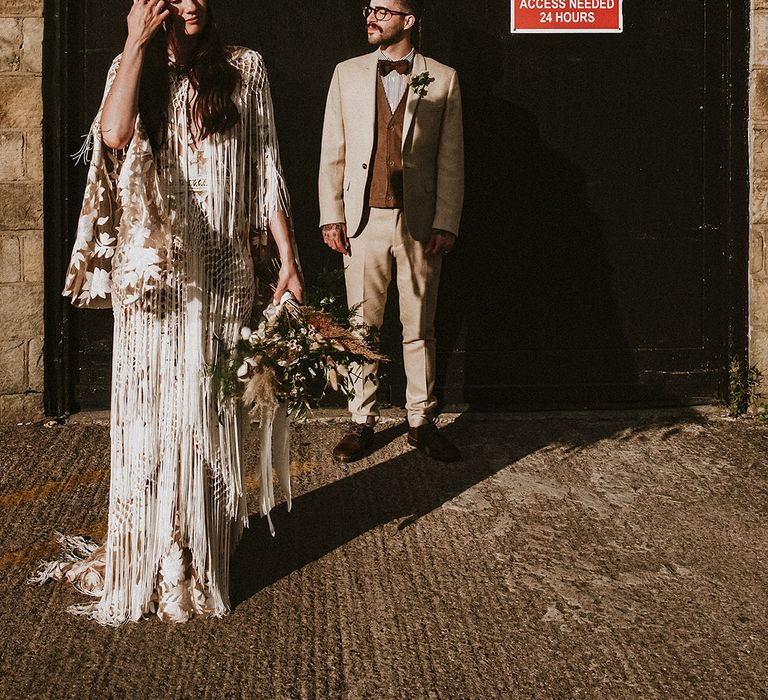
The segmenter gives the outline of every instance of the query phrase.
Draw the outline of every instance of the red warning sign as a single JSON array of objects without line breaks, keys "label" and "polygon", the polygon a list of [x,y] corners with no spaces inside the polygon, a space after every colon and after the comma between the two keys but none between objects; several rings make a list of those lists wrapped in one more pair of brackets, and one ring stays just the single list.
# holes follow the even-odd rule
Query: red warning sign
[{"label": "red warning sign", "polygon": [[623,21],[622,0],[512,0],[512,33],[540,33],[555,32],[588,33],[592,32],[615,33],[623,31]]}]

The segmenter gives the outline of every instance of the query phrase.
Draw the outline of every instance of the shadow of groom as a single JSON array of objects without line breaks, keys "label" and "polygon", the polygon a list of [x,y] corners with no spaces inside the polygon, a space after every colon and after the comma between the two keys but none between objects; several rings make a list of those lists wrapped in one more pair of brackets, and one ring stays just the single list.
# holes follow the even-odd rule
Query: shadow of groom
[{"label": "shadow of groom", "polygon": [[[273,540],[263,519],[254,514],[233,559],[231,574],[231,600],[234,607],[285,577],[365,534],[388,523],[398,522],[398,530],[409,528],[421,519],[506,468],[512,468],[525,457],[544,449],[560,448],[566,455],[608,438],[615,440],[617,445],[631,436],[653,429],[668,428],[667,435],[673,435],[676,425],[704,420],[692,410],[671,413],[605,414],[540,414],[532,416],[495,416],[462,415],[442,429],[464,452],[464,460],[451,464],[439,463],[406,446],[403,423],[377,432],[377,455],[383,452],[396,455],[370,467],[367,460],[345,467],[353,473],[327,483],[331,469],[322,467],[308,478],[295,479],[297,489],[312,489],[295,496],[291,514],[281,504],[271,514],[278,535]],[[309,437],[311,450],[317,450],[319,441],[312,442],[312,432],[321,429],[333,434],[321,438],[322,442],[340,437],[343,426],[314,426],[296,428],[296,444]],[[322,461],[321,465],[330,463],[329,456]]]}]

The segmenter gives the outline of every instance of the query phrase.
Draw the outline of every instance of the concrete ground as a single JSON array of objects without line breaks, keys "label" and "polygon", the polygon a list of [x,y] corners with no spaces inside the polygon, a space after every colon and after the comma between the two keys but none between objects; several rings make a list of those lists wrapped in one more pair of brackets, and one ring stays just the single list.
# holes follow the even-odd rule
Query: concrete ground
[{"label": "concrete ground", "polygon": [[0,698],[210,698],[287,699],[690,698],[768,698],[768,425],[724,418],[720,409],[665,412],[450,416],[446,428],[467,456],[455,465],[434,464],[408,448],[398,420],[384,421],[377,453],[350,467],[333,463],[328,450],[343,431],[341,421],[328,417],[294,428],[295,503],[290,515],[278,508],[275,539],[257,516],[234,558],[233,614],[225,619],[168,627],[153,620],[110,630],[64,612],[67,605],[81,599],[62,583],[33,588],[24,582],[38,558],[54,554],[52,530],[98,535],[104,531],[107,506],[109,442],[107,425],[85,420],[58,427],[0,427]]}]

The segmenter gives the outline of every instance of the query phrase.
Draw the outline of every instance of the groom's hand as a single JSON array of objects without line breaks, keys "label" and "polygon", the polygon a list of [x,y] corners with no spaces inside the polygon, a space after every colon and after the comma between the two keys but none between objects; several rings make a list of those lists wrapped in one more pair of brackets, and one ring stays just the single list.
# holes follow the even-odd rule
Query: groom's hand
[{"label": "groom's hand", "polygon": [[346,223],[335,223],[333,224],[327,224],[322,227],[322,232],[324,241],[331,249],[344,255],[350,255],[351,253],[347,232]]},{"label": "groom's hand", "polygon": [[429,255],[447,255],[453,248],[456,241],[456,235],[447,231],[434,229],[425,247],[425,252]]}]

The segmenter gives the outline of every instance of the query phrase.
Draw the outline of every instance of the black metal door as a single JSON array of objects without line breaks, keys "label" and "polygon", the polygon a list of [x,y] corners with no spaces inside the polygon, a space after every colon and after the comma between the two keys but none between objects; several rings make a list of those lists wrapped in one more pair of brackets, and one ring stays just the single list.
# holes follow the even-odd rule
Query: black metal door
[{"label": "black metal door", "polygon": [[[459,246],[446,260],[438,318],[440,382],[443,400],[450,405],[537,407],[713,402],[722,392],[729,355],[743,353],[746,251],[746,11],[742,3],[688,0],[673,3],[625,1],[625,32],[617,35],[509,35],[509,2],[428,2],[422,29],[423,52],[459,69],[465,105],[467,199]],[[317,235],[316,173],[325,94],[334,63],[367,50],[357,1],[320,2],[228,0],[216,6],[226,40],[259,49],[270,70],[284,163],[294,202],[299,242],[309,277],[322,266],[338,264]],[[57,19],[70,47],[65,68],[69,132],[63,131],[67,152],[75,151],[101,96],[106,69],[124,41],[123,16],[131,3],[82,0]],[[49,331],[67,336],[48,357],[72,368],[69,376],[58,370],[58,396],[74,395],[76,405],[92,407],[108,405],[111,319],[109,312],[50,310]],[[47,185],[66,192],[68,199],[58,210],[60,251],[70,246],[85,170],[69,164],[62,182]],[[397,356],[397,321],[389,315],[386,347]],[[402,391],[402,378],[396,369],[389,378],[395,402]],[[59,273],[51,271],[50,297]],[[49,85],[48,98],[63,88]]]}]

